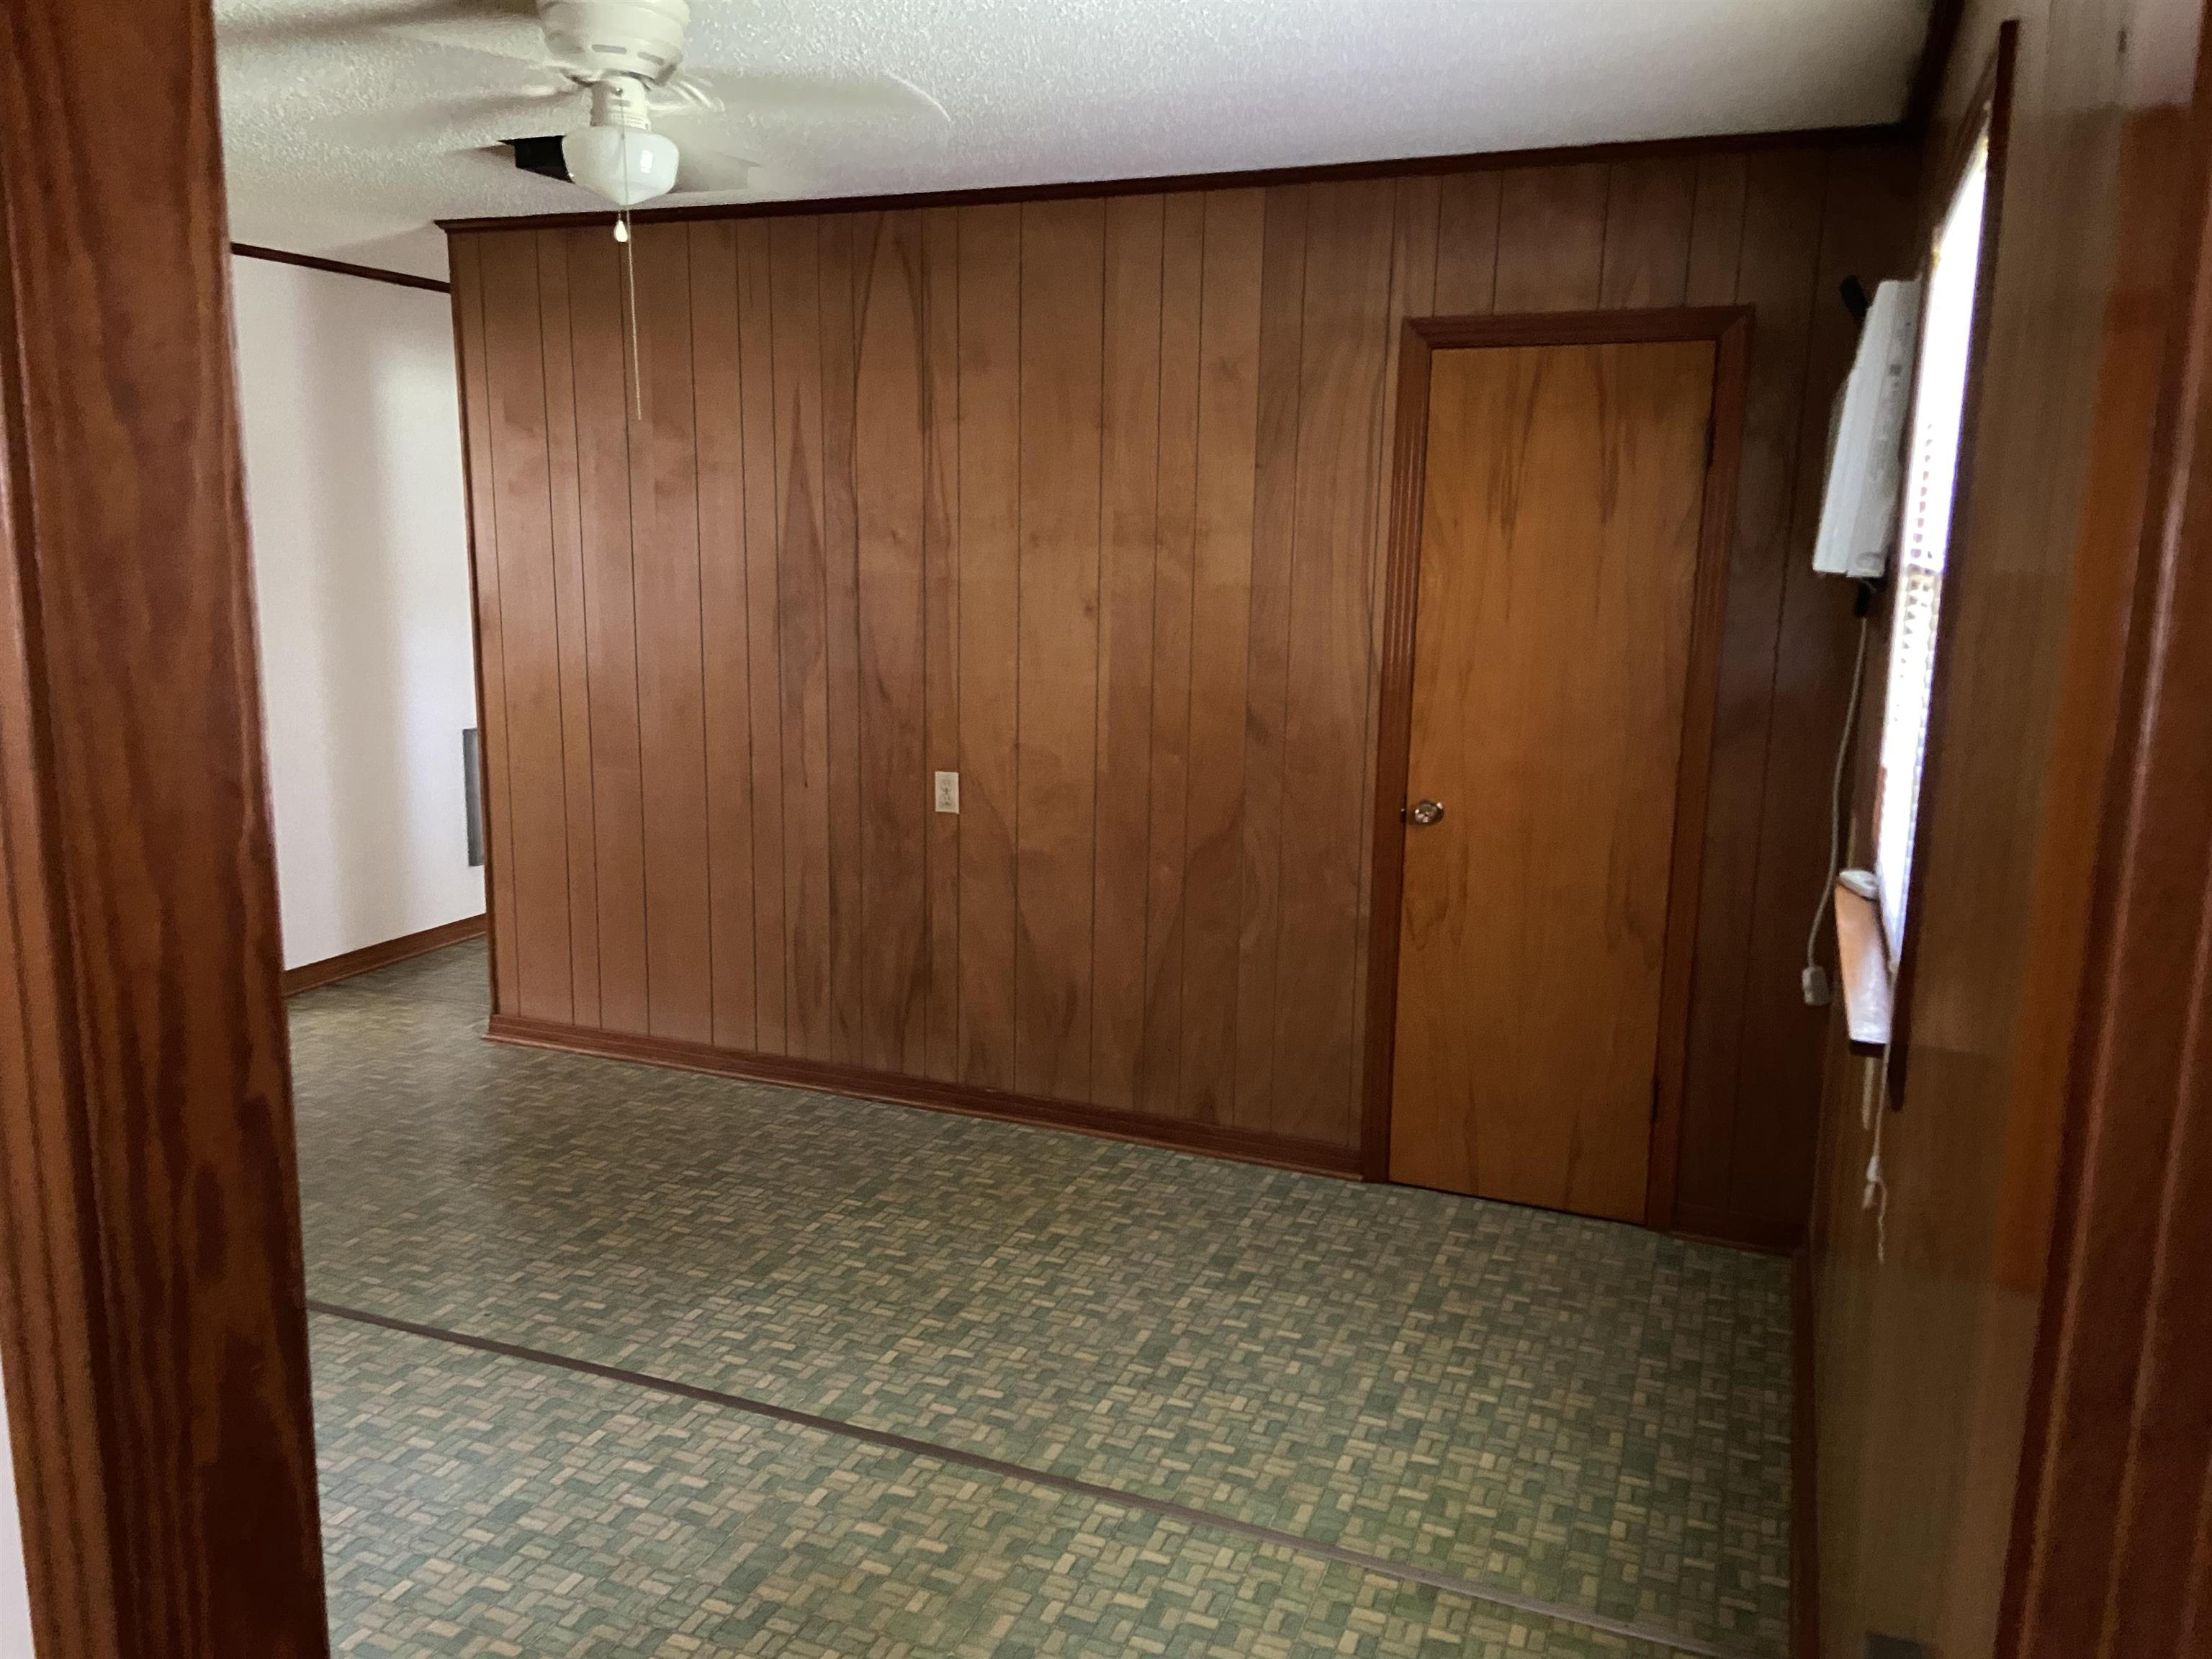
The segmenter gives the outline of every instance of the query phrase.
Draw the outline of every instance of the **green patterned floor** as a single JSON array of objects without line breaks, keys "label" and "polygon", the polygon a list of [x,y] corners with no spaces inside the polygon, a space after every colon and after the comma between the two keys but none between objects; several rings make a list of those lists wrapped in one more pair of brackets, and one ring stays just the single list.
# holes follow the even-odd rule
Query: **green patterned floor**
[{"label": "green patterned floor", "polygon": [[[465,946],[295,1000],[293,1019],[309,1289],[315,1299],[766,1401],[1337,1546],[1420,1571],[1764,1656],[1786,1652],[1790,1334],[1788,1272],[1781,1262],[1538,1212],[1267,1170],[1070,1135],[484,1043],[482,947]],[[1639,1653],[1623,1639],[1189,1521],[329,1316],[313,1323],[335,1644],[374,1655]]]}]

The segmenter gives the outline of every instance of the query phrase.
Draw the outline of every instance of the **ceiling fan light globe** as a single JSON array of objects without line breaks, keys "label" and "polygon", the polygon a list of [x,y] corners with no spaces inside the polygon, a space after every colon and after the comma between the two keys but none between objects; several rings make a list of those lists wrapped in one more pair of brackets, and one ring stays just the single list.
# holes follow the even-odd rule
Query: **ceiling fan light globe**
[{"label": "ceiling fan light globe", "polygon": [[619,206],[634,206],[666,193],[675,185],[679,154],[676,144],[663,135],[617,127],[592,126],[570,132],[562,138],[562,155],[571,179]]}]

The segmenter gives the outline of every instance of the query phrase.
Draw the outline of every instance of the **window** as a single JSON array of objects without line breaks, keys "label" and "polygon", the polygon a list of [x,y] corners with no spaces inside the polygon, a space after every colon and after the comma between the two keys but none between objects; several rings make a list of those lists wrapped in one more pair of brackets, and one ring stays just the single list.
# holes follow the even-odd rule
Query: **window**
[{"label": "window", "polygon": [[1884,931],[1893,964],[1903,950],[1925,748],[1977,295],[1988,162],[1987,136],[1978,144],[1955,190],[1931,249],[1908,442],[1876,799],[1875,855]]}]

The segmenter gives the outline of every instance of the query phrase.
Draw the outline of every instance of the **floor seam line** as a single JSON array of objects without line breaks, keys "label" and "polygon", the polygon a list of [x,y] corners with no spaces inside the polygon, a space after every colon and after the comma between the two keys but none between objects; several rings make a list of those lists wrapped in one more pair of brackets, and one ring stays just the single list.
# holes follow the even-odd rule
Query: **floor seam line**
[{"label": "floor seam line", "polygon": [[1182,1504],[901,1434],[671,1378],[309,1297],[304,1303],[307,1312],[678,1398],[937,1462],[1220,1531],[1514,1611],[1706,1659],[1762,1659],[1760,1655],[1698,1638],[1565,1607],[1431,1569]]}]

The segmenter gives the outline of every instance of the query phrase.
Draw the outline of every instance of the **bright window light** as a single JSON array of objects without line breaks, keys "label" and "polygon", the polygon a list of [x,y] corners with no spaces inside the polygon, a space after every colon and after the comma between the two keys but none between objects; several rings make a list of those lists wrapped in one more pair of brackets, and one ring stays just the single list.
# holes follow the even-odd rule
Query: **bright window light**
[{"label": "bright window light", "polygon": [[1930,697],[1976,300],[1986,179],[1986,137],[1973,155],[1948,207],[1932,251],[1910,434],[1877,793],[1875,854],[1885,933],[1893,963],[1902,950],[1927,738]]}]

